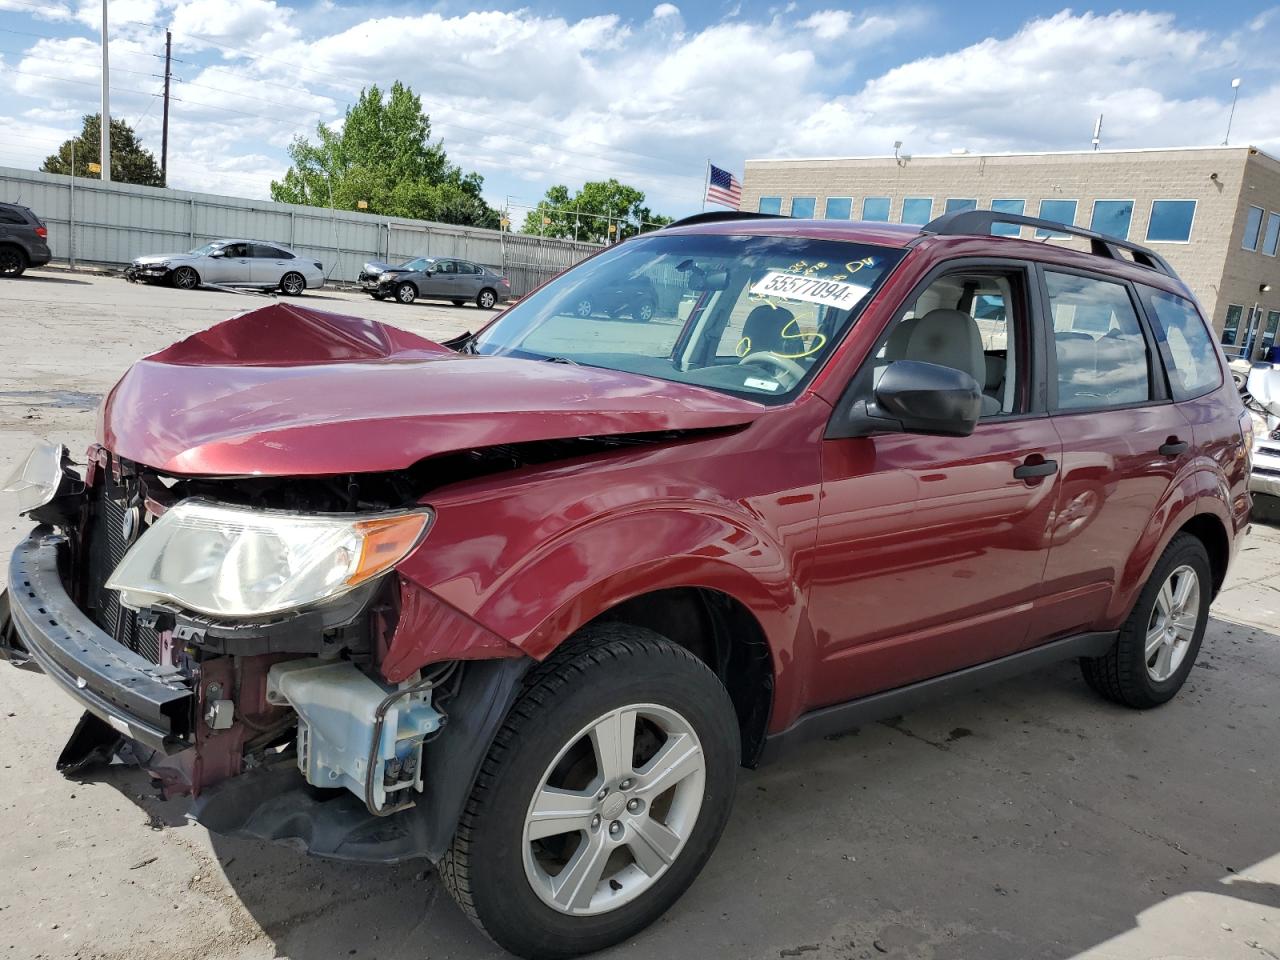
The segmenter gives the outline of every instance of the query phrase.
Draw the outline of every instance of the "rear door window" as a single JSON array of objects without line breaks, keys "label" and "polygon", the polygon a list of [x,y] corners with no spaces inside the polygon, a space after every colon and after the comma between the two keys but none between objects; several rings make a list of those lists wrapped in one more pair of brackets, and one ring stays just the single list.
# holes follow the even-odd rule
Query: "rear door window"
[{"label": "rear door window", "polygon": [[1055,346],[1057,406],[1061,410],[1082,410],[1122,406],[1152,400],[1149,350],[1135,307],[1125,284],[1086,276],[1048,271],[1044,275]]},{"label": "rear door window", "polygon": [[1164,345],[1171,390],[1175,399],[1184,400],[1203,395],[1221,385],[1222,376],[1217,349],[1194,303],[1176,295],[1148,287],[1140,289],[1158,341]]}]

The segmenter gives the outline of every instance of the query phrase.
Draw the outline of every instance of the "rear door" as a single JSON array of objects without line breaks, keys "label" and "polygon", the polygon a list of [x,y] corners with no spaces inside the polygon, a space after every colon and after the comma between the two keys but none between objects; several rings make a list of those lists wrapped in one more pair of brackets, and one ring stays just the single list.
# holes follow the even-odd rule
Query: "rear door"
[{"label": "rear door", "polygon": [[814,703],[835,703],[942,674],[1018,651],[1026,642],[1035,602],[1040,598],[1057,486],[1058,439],[1036,388],[1044,364],[1034,339],[1033,271],[1029,264],[986,259],[945,266],[924,281],[883,335],[877,351],[848,387],[855,397],[868,394],[879,369],[896,360],[918,360],[962,368],[983,384],[987,407],[971,437],[890,434],[823,440],[821,514],[809,611],[823,662],[813,676]]},{"label": "rear door", "polygon": [[485,284],[485,279],[480,267],[468,261],[457,261],[458,277],[457,297],[464,297],[469,300],[475,298]]},{"label": "rear door", "polygon": [[1053,345],[1049,352],[1049,406],[1063,447],[1057,511],[1045,580],[1046,596],[1035,625],[1036,639],[1047,640],[1056,636],[1113,626],[1112,601],[1141,545],[1159,537],[1163,527],[1155,512],[1181,470],[1192,461],[1194,444],[1192,426],[1171,397],[1153,336],[1144,319],[1134,286],[1123,280],[1066,268],[1044,266],[1040,272],[1046,332]]},{"label": "rear door", "polygon": [[253,244],[251,250],[253,255],[250,268],[253,282],[264,287],[273,287],[278,285],[285,272],[289,272],[292,255],[272,245],[262,244]]}]

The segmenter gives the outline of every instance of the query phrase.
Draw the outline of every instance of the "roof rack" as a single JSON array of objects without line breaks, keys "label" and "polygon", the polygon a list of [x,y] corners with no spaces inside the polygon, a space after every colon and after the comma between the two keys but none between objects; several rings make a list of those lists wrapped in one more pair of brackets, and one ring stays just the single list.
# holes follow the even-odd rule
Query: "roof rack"
[{"label": "roof rack", "polygon": [[708,211],[686,217],[667,225],[664,229],[708,223],[741,220],[774,219],[787,219],[787,217],[777,214],[756,213],[747,211]]},{"label": "roof rack", "polygon": [[993,224],[1029,226],[1051,233],[1058,233],[1090,240],[1092,254],[1124,262],[1130,261],[1119,252],[1128,250],[1133,262],[1175,278],[1177,274],[1164,258],[1147,247],[1081,227],[1033,217],[982,210],[965,210],[944,214],[930,221],[921,228],[922,234],[945,235],[990,235]]}]

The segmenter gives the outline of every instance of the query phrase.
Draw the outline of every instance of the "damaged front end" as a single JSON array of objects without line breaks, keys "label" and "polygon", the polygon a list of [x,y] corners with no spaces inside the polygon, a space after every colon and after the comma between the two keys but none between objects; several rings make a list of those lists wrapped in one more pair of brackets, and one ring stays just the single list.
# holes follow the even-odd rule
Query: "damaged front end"
[{"label": "damaged front end", "polygon": [[[441,854],[494,725],[500,718],[487,699],[506,703],[524,663],[512,658],[462,665],[456,660],[437,662],[394,684],[378,668],[397,632],[406,593],[413,608],[422,605],[420,591],[388,571],[427,534],[431,512],[404,501],[393,478],[187,479],[165,476],[94,446],[83,479],[74,471],[64,448],[42,444],[6,488],[19,496],[19,509],[39,524],[11,555],[8,594],[0,594],[0,651],[5,659],[38,667],[87,709],[57,764],[68,775],[117,757],[149,771],[165,797],[192,796],[192,817],[217,832],[286,842],[315,854],[351,860],[393,861]],[[448,720],[451,700],[469,714],[449,749],[434,745]]]}]

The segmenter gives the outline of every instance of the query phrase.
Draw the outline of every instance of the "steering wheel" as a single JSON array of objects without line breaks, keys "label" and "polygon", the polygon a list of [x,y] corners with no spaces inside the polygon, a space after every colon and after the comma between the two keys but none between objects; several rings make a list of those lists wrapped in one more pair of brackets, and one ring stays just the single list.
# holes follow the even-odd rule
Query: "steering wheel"
[{"label": "steering wheel", "polygon": [[798,383],[806,374],[805,368],[792,359],[766,351],[757,351],[748,354],[739,361],[740,365],[744,365],[757,362],[772,365],[777,370],[794,378],[791,383]]}]

